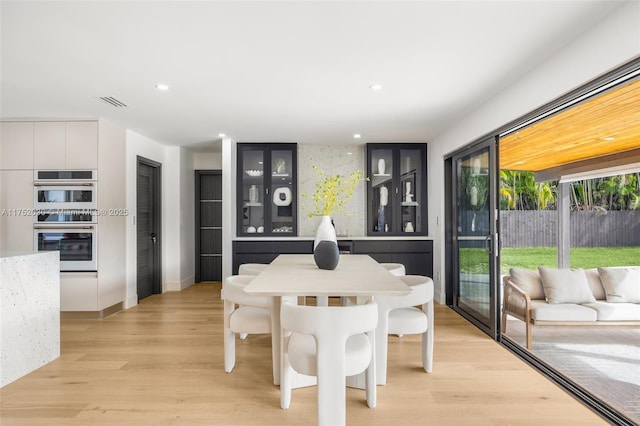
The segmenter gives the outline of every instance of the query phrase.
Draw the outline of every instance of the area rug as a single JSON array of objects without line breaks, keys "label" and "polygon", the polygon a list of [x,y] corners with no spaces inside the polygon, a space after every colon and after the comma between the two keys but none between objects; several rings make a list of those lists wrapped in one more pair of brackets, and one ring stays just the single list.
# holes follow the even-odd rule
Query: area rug
[{"label": "area rug", "polygon": [[[543,361],[600,399],[640,424],[640,328],[626,327],[588,327],[546,326],[533,328],[533,346],[531,352]],[[518,321],[509,321],[506,335],[524,345],[524,324]]]}]

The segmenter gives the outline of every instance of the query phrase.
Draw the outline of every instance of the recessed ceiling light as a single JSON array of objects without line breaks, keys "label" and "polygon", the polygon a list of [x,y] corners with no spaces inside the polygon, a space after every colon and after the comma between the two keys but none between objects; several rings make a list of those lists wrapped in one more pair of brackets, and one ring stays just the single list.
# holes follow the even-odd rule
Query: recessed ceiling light
[{"label": "recessed ceiling light", "polygon": [[377,91],[382,89],[382,86],[383,85],[375,83],[377,84],[372,84],[368,87],[372,90]]},{"label": "recessed ceiling light", "polygon": [[219,132],[218,137],[222,137],[221,138],[226,136],[226,134],[224,133],[220,133]]},{"label": "recessed ceiling light", "polygon": [[156,89],[160,91],[167,91],[169,90],[169,86],[166,84],[159,83],[161,84],[155,84]]},{"label": "recessed ceiling light", "polygon": [[352,152],[348,152],[345,154],[349,155],[352,155]]},{"label": "recessed ceiling light", "polygon": [[615,137],[603,137],[605,138],[601,138],[606,141],[611,141],[615,140]]},{"label": "recessed ceiling light", "polygon": [[358,139],[361,138],[361,134],[354,134],[353,137],[354,139]]}]

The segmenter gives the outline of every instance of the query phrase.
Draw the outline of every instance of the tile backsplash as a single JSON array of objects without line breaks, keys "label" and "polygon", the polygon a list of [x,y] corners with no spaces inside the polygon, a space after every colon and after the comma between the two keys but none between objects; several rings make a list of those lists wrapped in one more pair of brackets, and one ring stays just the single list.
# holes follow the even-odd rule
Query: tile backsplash
[{"label": "tile backsplash", "polygon": [[[337,146],[304,145],[299,143],[298,148],[298,236],[315,236],[316,229],[321,219],[315,216],[309,217],[309,213],[313,208],[311,197],[315,191],[315,185],[318,180],[312,164],[324,171],[325,175],[341,174],[346,175],[358,170],[366,174],[365,155],[366,149],[365,145]],[[366,182],[363,181],[358,187],[352,197],[345,205],[343,210],[332,215],[338,236],[364,236],[366,219]],[[305,198],[302,194],[308,194],[310,198]]]}]

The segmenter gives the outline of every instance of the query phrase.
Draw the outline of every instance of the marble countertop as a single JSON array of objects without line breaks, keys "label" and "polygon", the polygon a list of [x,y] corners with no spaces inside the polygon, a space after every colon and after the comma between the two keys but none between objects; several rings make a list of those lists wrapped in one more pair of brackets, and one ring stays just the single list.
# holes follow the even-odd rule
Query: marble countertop
[{"label": "marble countertop", "polygon": [[19,252],[13,251],[3,251],[1,252],[0,253],[0,259],[16,257],[32,255],[37,254],[42,254],[42,252],[28,251]]}]

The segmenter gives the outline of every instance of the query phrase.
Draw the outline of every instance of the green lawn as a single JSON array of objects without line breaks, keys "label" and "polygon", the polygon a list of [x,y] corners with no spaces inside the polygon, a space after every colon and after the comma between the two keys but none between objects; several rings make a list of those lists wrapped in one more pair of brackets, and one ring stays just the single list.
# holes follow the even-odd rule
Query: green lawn
[{"label": "green lawn", "polygon": [[[574,248],[570,250],[571,268],[589,268],[609,266],[633,266],[640,265],[640,245],[631,247],[609,247],[587,248]],[[509,267],[517,267],[531,269],[535,269],[539,266],[557,267],[557,249],[552,247],[533,247],[531,248],[503,248],[500,255],[501,265],[501,274],[508,274]],[[487,252],[480,248],[467,248],[460,251],[460,272],[475,273],[484,273],[488,272]]]},{"label": "green lawn", "polygon": [[[634,246],[630,247],[608,247],[586,248],[574,248],[570,249],[570,266],[573,268],[589,268],[609,266],[631,266],[640,265],[640,246]],[[509,267],[518,267],[530,269],[534,269],[538,266],[548,266],[553,267],[557,266],[557,252],[556,248],[548,247],[535,247],[533,248],[503,248],[501,252],[501,269],[503,274],[508,272]]]}]

